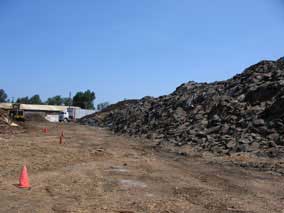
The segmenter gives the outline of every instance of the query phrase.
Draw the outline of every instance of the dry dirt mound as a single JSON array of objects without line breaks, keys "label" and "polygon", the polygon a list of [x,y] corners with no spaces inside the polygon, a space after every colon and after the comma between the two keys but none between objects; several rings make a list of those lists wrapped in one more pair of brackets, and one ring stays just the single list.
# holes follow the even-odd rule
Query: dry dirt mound
[{"label": "dry dirt mound", "polygon": [[168,142],[177,146],[192,145],[204,150],[208,150],[216,153],[227,154],[234,152],[251,152],[260,156],[279,157],[284,156],[284,60],[280,59],[276,61],[263,61],[246,69],[242,74],[238,74],[229,80],[211,83],[203,83],[189,82],[181,85],[171,94],[157,98],[150,97],[146,97],[132,104],[126,106],[105,111],[101,117],[101,113],[97,113],[91,116],[81,119],[81,123],[106,127],[110,127],[113,131],[121,133],[126,133],[130,135],[136,135],[158,140],[160,144]]},{"label": "dry dirt mound", "polygon": [[17,132],[20,128],[20,126],[9,119],[8,113],[5,111],[1,109],[0,110],[0,134],[12,134]]}]

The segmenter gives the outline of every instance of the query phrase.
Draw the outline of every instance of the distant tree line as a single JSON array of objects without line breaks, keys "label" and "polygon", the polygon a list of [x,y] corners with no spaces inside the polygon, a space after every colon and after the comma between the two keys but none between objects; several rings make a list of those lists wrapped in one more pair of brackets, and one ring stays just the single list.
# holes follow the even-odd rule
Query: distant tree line
[{"label": "distant tree line", "polygon": [[8,97],[6,93],[3,89],[0,89],[0,102],[6,102]]},{"label": "distant tree line", "polygon": [[[96,97],[95,93],[89,90],[84,91],[86,92],[77,92],[74,96],[70,98],[66,97],[62,97],[59,95],[57,95],[53,97],[48,98],[46,101],[42,101],[40,97],[41,96],[37,94],[30,97],[26,96],[27,97],[20,97],[16,99],[16,103],[29,104],[35,104],[56,105],[63,105],[67,106],[69,105],[76,106],[80,107],[84,109],[95,109],[94,103],[93,103]],[[0,102],[11,102],[11,101],[6,93],[3,89],[0,89]],[[100,110],[104,108],[110,104],[108,102],[104,102],[97,105],[98,110]]]}]

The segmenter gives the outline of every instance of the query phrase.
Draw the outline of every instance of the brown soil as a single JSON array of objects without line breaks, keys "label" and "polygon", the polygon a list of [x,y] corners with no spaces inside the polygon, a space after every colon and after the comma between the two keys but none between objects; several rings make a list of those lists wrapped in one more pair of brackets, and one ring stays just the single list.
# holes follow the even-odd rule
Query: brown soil
[{"label": "brown soil", "polygon": [[[8,139],[0,138],[0,212],[16,213],[47,212],[73,212],[138,213],[142,212],[151,213],[211,213],[218,212],[239,213],[258,212],[262,213],[273,212],[284,213],[284,177],[279,174],[242,168],[224,162],[229,161],[224,158],[216,158],[192,153],[191,155],[184,156],[153,149],[152,143],[122,136],[117,136],[106,130],[74,124],[59,125],[47,123],[29,123],[27,127],[27,132],[13,135]],[[32,189],[26,190],[17,188],[19,173],[23,164],[27,164]],[[62,129],[64,133],[64,144],[59,145],[59,136]],[[42,132],[43,127],[48,127],[48,134]]]}]

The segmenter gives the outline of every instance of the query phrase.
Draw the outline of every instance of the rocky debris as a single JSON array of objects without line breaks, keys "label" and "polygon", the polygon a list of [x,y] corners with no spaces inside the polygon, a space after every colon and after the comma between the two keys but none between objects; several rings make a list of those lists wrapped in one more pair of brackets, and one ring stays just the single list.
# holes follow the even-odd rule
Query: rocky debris
[{"label": "rocky debris", "polygon": [[115,104],[110,105],[102,110],[94,114],[88,115],[79,120],[80,123],[82,123],[94,126],[95,125],[98,123],[103,122],[108,116],[110,112],[122,110],[130,106],[130,105],[137,104],[138,102],[138,100],[131,99],[133,100],[127,100],[121,101]]},{"label": "rocky debris", "polygon": [[0,110],[0,134],[12,134],[14,133],[20,128],[18,124],[15,123],[10,120],[7,112],[1,109]]},{"label": "rocky debris", "polygon": [[80,123],[111,128],[114,132],[145,137],[159,141],[159,143],[164,143],[168,142],[174,145],[179,146],[191,145],[220,154],[228,154],[236,152],[251,152],[259,156],[274,157],[280,157],[284,155],[284,60],[280,59],[276,61],[262,61],[248,68],[241,74],[239,74],[228,80],[224,81],[209,83],[203,83],[189,82],[181,85],[172,93],[168,95],[156,98],[150,97],[146,97],[140,100],[134,100],[128,103],[113,105],[103,111],[81,119]]}]

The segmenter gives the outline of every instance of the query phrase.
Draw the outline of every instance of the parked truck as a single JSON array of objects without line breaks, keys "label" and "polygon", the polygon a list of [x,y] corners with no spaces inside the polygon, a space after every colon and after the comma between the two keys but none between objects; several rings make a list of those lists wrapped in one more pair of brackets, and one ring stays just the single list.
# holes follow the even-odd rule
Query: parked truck
[{"label": "parked truck", "polygon": [[92,114],[96,112],[95,110],[90,110],[75,108],[70,107],[65,110],[60,112],[59,117],[59,122],[67,122],[74,121],[90,114]]}]

